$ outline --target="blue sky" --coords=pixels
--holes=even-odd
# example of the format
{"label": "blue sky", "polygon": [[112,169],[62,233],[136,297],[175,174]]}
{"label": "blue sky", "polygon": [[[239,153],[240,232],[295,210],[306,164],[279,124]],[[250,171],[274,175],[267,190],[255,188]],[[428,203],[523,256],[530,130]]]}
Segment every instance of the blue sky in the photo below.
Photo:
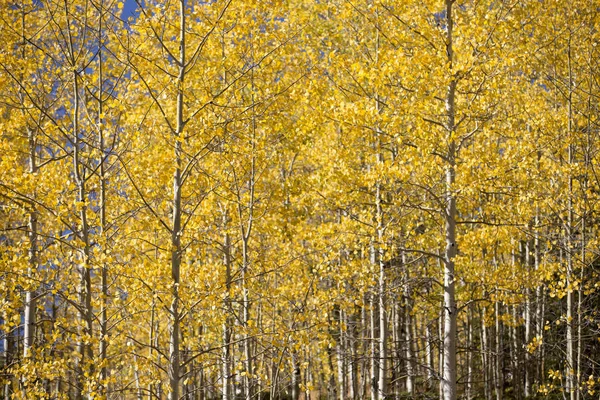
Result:
{"label": "blue sky", "polygon": [[135,16],[137,13],[135,12],[137,8],[137,5],[135,0],[125,0],[123,10],[121,15],[121,19],[122,18],[126,20],[131,16]]}

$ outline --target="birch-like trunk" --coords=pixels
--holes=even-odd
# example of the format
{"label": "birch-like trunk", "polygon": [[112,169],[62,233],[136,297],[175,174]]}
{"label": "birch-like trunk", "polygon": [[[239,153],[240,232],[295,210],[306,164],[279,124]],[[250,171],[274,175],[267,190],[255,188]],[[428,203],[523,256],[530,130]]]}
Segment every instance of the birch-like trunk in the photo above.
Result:
{"label": "birch-like trunk", "polygon": [[[571,286],[573,271],[573,250],[574,252],[573,239],[574,208],[573,199],[573,176],[569,172],[568,181],[568,209],[566,233],[566,254],[567,260],[566,283],[566,288],[567,292],[566,299],[566,368],[565,372],[567,393],[569,393],[570,400],[576,400],[578,388],[575,372],[576,368],[575,364],[573,344],[574,344],[573,333],[573,289]],[[571,167],[574,163],[574,147],[572,133],[573,135],[573,79],[571,53],[571,33],[569,30],[568,49],[568,104],[568,138],[569,142],[568,147],[568,162]]]}
{"label": "birch-like trunk", "polygon": [[367,320],[367,304],[369,304],[368,299],[369,296],[365,293],[364,298],[364,304],[361,308],[360,313],[361,323],[360,327],[361,331],[361,347],[362,353],[365,355],[362,359],[360,371],[360,388],[359,399],[367,399],[368,388],[370,384],[368,380],[369,374],[368,370],[369,360],[368,356],[369,352],[370,340],[369,324]]}
{"label": "birch-like trunk", "polygon": [[[36,312],[36,290],[27,290],[25,293],[24,316],[23,349],[23,357],[27,358],[30,356],[35,334]],[[38,251],[37,247],[38,225],[38,217],[35,203],[32,203],[28,218],[28,240],[29,240],[27,276],[31,277],[33,273],[37,270],[37,265]],[[27,134],[29,151],[28,168],[28,173],[32,175],[36,174],[38,169],[37,162],[36,144],[35,131],[27,127]],[[21,20],[21,37],[22,41],[21,52],[21,56],[24,62],[26,56],[26,39],[25,34],[26,24],[25,19],[26,15],[24,7],[22,7]],[[21,90],[20,97],[23,105],[25,101],[25,98]]]}
{"label": "birch-like trunk", "polygon": [[[244,212],[242,208],[242,202],[241,193],[239,193],[238,206],[238,210],[240,225],[240,231],[242,239],[242,269],[241,273],[242,295],[242,322],[244,327],[243,340],[245,372],[244,381],[245,396],[246,400],[251,400],[254,394],[254,377],[252,351],[252,342],[251,335],[249,331],[250,311],[251,305],[249,297],[248,276],[250,264],[250,241],[254,220],[255,189],[256,177],[256,128],[257,130],[255,94],[254,68],[250,70],[251,88],[251,109],[252,113],[251,128],[251,153],[250,174],[248,180],[249,199],[246,208],[248,214],[244,225]],[[252,59],[254,59],[254,50],[252,47]]]}
{"label": "birch-like trunk", "polygon": [[[81,229],[77,236],[82,241],[81,260],[79,267],[80,278],[79,289],[79,315],[83,326],[78,335],[77,347],[79,355],[76,367],[77,382],[76,395],[78,399],[84,396],[85,375],[92,376],[92,350],[86,338],[92,336],[93,321],[91,295],[90,247],[89,230],[87,215],[87,196],[85,168],[81,162],[81,154],[83,143],[80,137],[79,126],[79,118],[81,101],[80,97],[79,74],[71,30],[68,28],[68,51],[72,72],[71,76],[73,92],[72,133],[73,151],[72,155],[74,180],[77,188],[77,199]],[[69,12],[65,3],[65,13],[69,22]],[[86,368],[86,362],[90,365]]]}
{"label": "birch-like trunk", "polygon": [[3,338],[2,342],[3,348],[3,368],[2,373],[5,374],[5,380],[3,386],[2,394],[4,399],[10,399],[13,391],[12,382],[12,376],[8,374],[8,368],[12,365],[13,359],[13,350],[14,344],[13,333],[12,329],[7,329],[5,324],[9,320],[7,312],[3,316]]}
{"label": "birch-like trunk", "polygon": [[[444,400],[444,378],[443,380],[445,366],[444,365],[444,340],[443,342],[444,334],[443,330],[444,328],[444,320],[445,316],[443,311],[438,318],[438,360],[439,394],[439,399]],[[441,304],[443,309],[443,299]]]}
{"label": "birch-like trunk", "polygon": [[[442,378],[443,386],[443,400],[456,400],[456,374],[457,309],[455,299],[455,267],[454,258],[457,250],[456,235],[456,198],[454,191],[456,160],[456,145],[454,137],[455,125],[455,95],[457,82],[455,77],[451,76],[445,101],[446,119],[446,129],[448,133],[448,150],[446,156],[446,193],[445,228],[446,243],[444,269],[444,304],[443,308],[444,322],[443,336],[444,366]],[[453,29],[454,21],[452,11],[454,0],[446,0],[446,47],[447,57],[450,73],[453,73]]]}
{"label": "birch-like trunk", "polygon": [[[230,296],[232,283],[231,268],[231,246],[229,234],[225,232],[223,247],[225,271],[225,278],[226,294],[224,302],[227,315],[223,324],[222,372],[222,400],[230,400],[232,396],[231,383],[231,352],[232,348],[231,343],[233,322],[232,317],[233,313],[231,300]],[[227,216],[225,213],[223,225],[225,230],[227,223]]]}
{"label": "birch-like trunk", "polygon": [[481,351],[482,367],[484,390],[485,400],[491,400],[492,396],[491,382],[492,382],[491,364],[490,349],[488,335],[488,330],[485,324],[485,318],[487,311],[485,307],[484,307],[481,313]]}
{"label": "birch-like trunk", "polygon": [[392,302],[391,313],[391,341],[393,344],[393,349],[390,349],[390,364],[391,374],[390,379],[393,384],[389,388],[390,392],[394,393],[396,398],[398,393],[401,391],[401,383],[399,378],[398,380],[399,370],[399,364],[402,357],[402,353],[401,340],[399,331],[402,327],[400,321],[399,315],[400,311],[400,299],[394,298]]}
{"label": "birch-like trunk", "polygon": [[[537,357],[535,358],[536,372],[536,381],[541,384],[542,382],[544,374],[543,363],[543,355],[544,347],[543,343],[544,329],[544,289],[542,285],[538,285],[536,288],[535,299],[536,306],[535,315],[535,322],[536,324],[535,329],[536,337],[542,341],[542,345],[537,350]],[[538,272],[541,267],[541,249],[539,229],[540,224],[539,207],[536,207],[534,246],[534,270]]]}
{"label": "birch-like trunk", "polygon": [[[386,298],[386,278],[384,262],[383,239],[383,212],[381,202],[381,186],[378,182],[377,187],[376,199],[377,207],[377,217],[378,255],[379,276],[378,289],[378,300],[379,332],[378,345],[379,343],[379,354],[378,388],[380,398],[385,399],[387,392],[386,382],[387,364],[387,321]],[[383,157],[379,157],[381,163]]]}
{"label": "birch-like trunk", "polygon": [[[377,389],[379,393],[375,396],[385,398],[387,390],[386,384],[387,362],[387,335],[386,284],[386,278],[384,261],[385,255],[383,240],[384,240],[384,216],[382,202],[382,185],[379,179],[376,183],[375,213],[376,233],[377,243],[374,264],[378,265],[379,270],[378,289],[378,315],[379,319],[378,324],[378,340],[379,350],[378,354]],[[377,126],[376,131],[376,158],[375,162],[378,164],[383,164],[384,160],[381,129]],[[379,30],[377,29],[375,43],[375,62],[378,66],[380,42]],[[378,94],[375,95],[376,109],[378,114],[383,113],[383,106]],[[378,20],[379,14],[376,10],[376,17]]]}
{"label": "birch-like trunk", "polygon": [[496,346],[495,350],[496,354],[495,361],[495,384],[496,400],[502,400],[503,396],[504,386],[504,374],[503,370],[504,362],[503,328],[500,316],[500,302],[496,300],[495,305],[495,314]]}
{"label": "birch-like trunk", "polygon": [[[576,394],[576,389],[574,373],[575,369],[573,343],[574,345],[573,330],[573,291],[571,286],[573,271],[573,258],[572,253],[573,249],[572,242],[572,201],[570,198],[569,203],[567,238],[567,245],[566,254],[567,262],[566,285],[567,290],[566,301],[566,363],[565,367],[566,387],[571,400],[575,400]],[[568,187],[572,188],[572,182],[570,182]]]}
{"label": "birch-like trunk", "polygon": [[467,312],[467,324],[466,353],[467,372],[466,377],[466,387],[465,396],[467,400],[472,399],[473,379],[473,320],[472,305],[469,305]]}
{"label": "birch-like trunk", "polygon": [[179,400],[180,386],[180,329],[181,317],[179,307],[180,297],[179,292],[182,252],[181,244],[182,228],[181,224],[182,210],[182,161],[183,153],[182,148],[184,124],[183,112],[185,69],[186,58],[185,53],[185,18],[186,0],[179,0],[180,9],[179,58],[179,71],[177,79],[177,98],[176,102],[177,112],[174,153],[175,163],[175,170],[173,180],[172,215],[171,242],[171,303],[169,309],[169,360],[167,368],[169,380],[169,400]]}
{"label": "birch-like trunk", "polygon": [[[105,239],[104,243],[106,244],[106,230],[107,226],[106,213],[107,187],[105,146],[104,123],[104,94],[103,87],[104,83],[103,66],[103,37],[104,0],[100,0],[99,4],[98,45],[98,93],[97,97],[98,105],[98,116],[97,121],[99,152],[98,156],[100,185],[99,206],[100,225],[98,234]],[[107,396],[107,381],[108,376],[107,357],[107,349],[108,317],[107,313],[108,305],[108,266],[103,262],[101,266],[101,287],[100,310],[100,341],[99,345],[100,377],[100,384]],[[107,248],[101,250],[107,251]]]}
{"label": "birch-like trunk", "polygon": [[347,346],[350,352],[350,359],[348,363],[348,379],[349,383],[348,392],[348,397],[351,399],[355,399],[357,394],[357,385],[358,381],[357,368],[357,360],[356,337],[355,319],[352,313],[345,312],[345,318],[347,329],[346,334]]}
{"label": "birch-like trunk", "polygon": [[512,314],[512,320],[513,322],[510,327],[510,335],[511,343],[510,347],[511,357],[511,362],[512,378],[511,385],[513,389],[513,394],[517,400],[521,400],[521,385],[519,381],[523,375],[520,370],[520,366],[519,357],[520,359],[519,342],[517,331],[518,327],[516,326],[517,316],[516,306],[513,305],[511,308]]}
{"label": "birch-like trunk", "polygon": [[431,330],[431,322],[426,321],[425,332],[426,349],[425,352],[425,363],[427,370],[426,377],[427,375],[427,390],[431,389],[434,379],[434,373],[435,369],[434,360],[434,353],[433,336]]}
{"label": "birch-like trunk", "polygon": [[[31,354],[35,333],[36,309],[36,290],[27,290],[25,294],[24,315],[23,350],[23,357],[28,358]],[[37,214],[35,205],[33,205],[29,214],[28,221],[28,238],[29,242],[28,257],[28,268],[27,275],[30,276],[37,270],[37,247],[38,225]],[[28,128],[28,135],[30,147],[29,158],[29,173],[34,175],[37,171],[34,132]]]}
{"label": "birch-like trunk", "polygon": [[298,400],[300,396],[300,383],[301,379],[300,366],[299,366],[297,353],[293,350],[291,360],[292,358],[292,369],[291,390],[291,394],[292,400]]}
{"label": "birch-like trunk", "polygon": [[[525,290],[525,302],[524,307],[525,331],[524,333],[525,347],[531,342],[532,338],[531,331],[532,333],[531,302],[531,294],[530,289],[528,286]],[[528,351],[524,351],[524,379],[523,392],[525,399],[531,395],[531,355]],[[528,272],[528,276],[531,276],[531,263],[532,259],[531,254],[531,240],[528,239],[525,244],[525,263]]]}
{"label": "birch-like trunk", "polygon": [[346,361],[346,352],[343,325],[343,312],[337,305],[333,315],[336,317],[337,327],[336,355],[337,365],[337,373],[339,400],[345,400],[346,396],[346,385],[347,371],[345,363]]}
{"label": "birch-like trunk", "polygon": [[404,252],[402,254],[402,264],[404,269],[405,279],[404,287],[405,309],[404,323],[405,345],[406,386],[406,391],[410,396],[414,395],[414,371],[413,364],[414,362],[412,329],[413,321],[411,316],[412,308],[412,295],[411,288],[409,284],[409,275],[408,268],[406,264],[406,256]]}
{"label": "birch-like trunk", "polygon": [[[377,322],[375,304],[375,297],[376,297],[373,293],[370,297],[370,335],[371,353],[371,398],[374,400],[379,400],[379,392],[377,374],[379,369],[378,368],[378,347],[376,346],[377,330],[376,324]],[[372,249],[372,254],[374,258],[374,249]]]}

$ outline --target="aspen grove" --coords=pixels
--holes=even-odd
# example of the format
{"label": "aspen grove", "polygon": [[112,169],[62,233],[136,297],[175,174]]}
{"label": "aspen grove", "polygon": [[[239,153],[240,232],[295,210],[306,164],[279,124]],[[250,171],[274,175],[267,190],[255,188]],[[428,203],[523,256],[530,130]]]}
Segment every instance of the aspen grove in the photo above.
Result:
{"label": "aspen grove", "polygon": [[491,400],[539,398],[578,400],[598,398],[600,383],[600,1],[596,0],[0,0],[0,399],[380,400],[389,399]]}

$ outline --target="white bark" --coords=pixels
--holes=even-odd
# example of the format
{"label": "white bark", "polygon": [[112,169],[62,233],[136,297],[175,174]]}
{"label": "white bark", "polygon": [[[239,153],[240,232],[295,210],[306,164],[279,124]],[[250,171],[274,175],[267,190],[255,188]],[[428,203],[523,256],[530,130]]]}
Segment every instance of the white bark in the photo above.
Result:
{"label": "white bark", "polygon": [[[370,308],[370,326],[371,330],[369,335],[371,339],[370,341],[371,345],[371,398],[374,400],[379,400],[379,392],[377,375],[378,371],[378,352],[376,344],[377,333],[376,326],[376,321],[377,321],[375,309],[375,300],[374,302],[375,295],[371,295]],[[372,253],[374,255],[374,249]]]}
{"label": "white bark", "polygon": [[484,307],[481,313],[481,354],[484,385],[484,392],[486,400],[491,400],[492,396],[490,385],[492,380],[490,355],[490,351],[488,343],[488,332],[487,328],[485,324],[486,308]]}
{"label": "white bark", "polygon": [[[573,291],[571,286],[573,271],[573,224],[574,220],[573,201],[573,176],[569,173],[568,182],[568,211],[566,233],[566,254],[567,260],[566,283],[567,294],[566,299],[566,357],[566,389],[569,394],[571,400],[576,400],[577,385],[575,375],[574,351],[573,346],[574,342],[573,335]],[[573,87],[573,79],[571,61],[571,38],[569,35],[568,50],[568,103],[568,140],[570,141],[568,145],[568,161],[571,166],[574,162],[574,147],[572,134],[573,132],[573,107],[572,103]]]}
{"label": "white bark", "polygon": [[347,372],[345,363],[346,361],[346,350],[344,342],[343,319],[343,314],[342,310],[337,310],[337,321],[338,325],[337,329],[338,331],[337,336],[336,349],[337,371],[338,388],[339,400],[345,400],[346,396],[346,372]]}
{"label": "white bark", "polygon": [[467,343],[466,347],[467,351],[466,353],[467,361],[466,392],[466,399],[469,400],[472,398],[473,380],[473,324],[472,305],[468,306],[467,321]]}
{"label": "white bark", "polygon": [[495,353],[496,351],[495,366],[495,382],[496,400],[502,400],[503,396],[504,386],[504,375],[503,370],[504,356],[503,333],[503,328],[500,317],[500,302],[496,300],[495,307],[496,346]]}
{"label": "white bark", "polygon": [[357,390],[357,385],[358,381],[357,376],[357,354],[355,332],[355,319],[350,312],[344,313],[347,326],[346,337],[347,349],[349,346],[350,354],[350,359],[348,363],[348,379],[349,383],[348,392],[348,397],[352,399],[356,398]]}
{"label": "white bark", "polygon": [[431,388],[434,378],[434,367],[435,369],[434,360],[434,352],[433,339],[431,329],[431,324],[426,321],[425,333],[426,339],[425,337],[426,343],[426,356],[427,378],[427,389]]}
{"label": "white bark", "polygon": [[387,393],[386,381],[387,365],[387,321],[386,298],[386,277],[384,264],[383,237],[383,214],[381,202],[381,187],[379,183],[377,185],[376,201],[377,205],[378,243],[378,260],[379,270],[378,297],[379,331],[379,336],[378,340],[379,346],[379,360],[378,383],[379,396],[384,399]]}
{"label": "white bark", "polygon": [[[532,338],[531,331],[532,331],[531,304],[531,294],[528,286],[525,290],[524,318],[525,320],[525,347],[531,342]],[[525,398],[531,396],[531,355],[528,350],[524,352],[525,357],[524,364],[524,389],[523,393]],[[531,270],[531,242],[528,238],[526,242],[525,255],[525,264],[529,273]]]}
{"label": "white bark", "polygon": [[[227,315],[224,323],[223,324],[223,338],[222,361],[222,400],[230,400],[232,396],[231,383],[231,343],[233,322],[231,317],[232,311],[233,313],[231,302],[230,293],[232,281],[231,272],[231,263],[230,240],[229,234],[225,233],[224,238],[223,250],[224,256],[226,293],[225,302],[225,308]],[[226,213],[224,216],[224,229],[226,229],[227,219]]]}
{"label": "white bark", "polygon": [[[97,122],[98,132],[99,156],[100,200],[99,208],[100,220],[100,228],[98,234],[106,237],[106,229],[107,225],[106,214],[107,188],[106,165],[105,153],[104,120],[103,116],[104,110],[104,94],[103,87],[104,83],[103,68],[103,37],[104,1],[100,0],[99,4],[98,47],[98,115]],[[107,390],[105,382],[108,377],[107,358],[107,349],[108,317],[107,312],[108,304],[108,267],[104,262],[101,266],[100,331],[99,357],[101,365],[100,374],[101,385],[106,395]],[[104,252],[108,249],[102,249]]]}
{"label": "white bark", "polygon": [[[24,313],[23,353],[23,357],[27,358],[30,356],[35,334],[36,308],[36,291],[27,290],[25,294]],[[28,238],[29,242],[28,257],[28,268],[27,275],[30,276],[37,270],[37,252],[38,218],[35,204],[30,204],[31,208],[28,219]],[[34,130],[27,127],[27,132],[29,152],[28,169],[29,174],[35,175],[37,171],[36,140]],[[23,43],[21,53],[23,60],[25,60],[25,42],[26,44],[25,31],[26,27],[25,20],[26,14],[23,6],[21,16],[22,27],[21,36]],[[21,100],[24,104],[24,96],[21,92]]]}
{"label": "white bark", "polygon": [[298,400],[300,395],[300,383],[301,377],[300,368],[297,357],[297,353],[294,351],[292,354],[292,373],[291,394],[292,400]]}
{"label": "white bark", "polygon": [[[79,75],[74,41],[70,29],[68,29],[68,55],[72,73],[73,101],[72,122],[73,120],[72,133],[73,151],[72,155],[74,180],[77,188],[77,195],[76,199],[79,204],[79,224],[81,228],[77,235],[82,242],[82,248],[80,249],[81,259],[79,267],[80,279],[79,287],[80,317],[83,323],[83,327],[79,333],[77,346],[79,355],[76,367],[77,380],[76,395],[77,399],[83,397],[85,380],[85,369],[91,369],[92,351],[91,347],[83,337],[91,337],[93,321],[91,299],[90,247],[89,228],[87,217],[87,197],[85,168],[81,162],[81,154],[83,143],[80,139],[79,124],[81,100],[80,96]],[[68,24],[70,20],[68,5],[65,3],[65,13]],[[91,364],[86,368],[86,362]]]}
{"label": "white bark", "polygon": [[[446,244],[444,270],[444,304],[443,308],[444,322],[443,336],[444,366],[442,380],[444,400],[456,400],[456,374],[457,309],[455,299],[455,270],[454,258],[457,250],[456,235],[456,199],[454,191],[456,161],[456,145],[453,135],[455,128],[455,103],[456,81],[453,75],[448,86],[445,102],[445,108],[447,116],[446,127],[448,134],[448,149],[446,157],[446,196],[445,225]],[[446,0],[446,27],[447,31],[446,40],[447,61],[451,72],[454,59],[453,54],[453,21],[452,7],[455,0]]]}
{"label": "white bark", "polygon": [[169,308],[169,360],[167,369],[169,380],[169,400],[179,400],[180,386],[180,328],[181,318],[179,308],[179,295],[180,273],[182,253],[181,242],[182,231],[181,224],[182,211],[181,207],[182,189],[182,142],[184,126],[183,112],[185,68],[185,35],[186,29],[185,24],[186,0],[180,0],[180,26],[179,41],[180,49],[178,62],[179,66],[176,107],[177,107],[175,140],[175,171],[173,179],[171,246],[171,304]]}
{"label": "white bark", "polygon": [[405,306],[404,331],[405,335],[406,381],[406,391],[412,396],[414,393],[414,370],[413,366],[414,360],[414,356],[412,347],[413,343],[412,328],[413,321],[411,316],[412,308],[412,295],[411,288],[409,284],[409,276],[408,267],[406,264],[406,256],[404,252],[402,254],[402,262],[404,270],[405,278],[404,288]]}

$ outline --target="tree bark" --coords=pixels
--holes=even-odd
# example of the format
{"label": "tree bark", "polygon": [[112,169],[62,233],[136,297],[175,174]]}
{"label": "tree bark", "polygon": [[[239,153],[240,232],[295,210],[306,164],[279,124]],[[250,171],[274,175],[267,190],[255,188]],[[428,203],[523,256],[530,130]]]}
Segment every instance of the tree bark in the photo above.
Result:
{"label": "tree bark", "polygon": [[[30,356],[35,334],[36,312],[36,290],[27,290],[25,294],[24,315],[23,350],[23,358],[27,358]],[[28,238],[29,242],[28,257],[28,267],[27,276],[30,277],[37,269],[38,247],[37,249],[38,223],[38,215],[35,204],[31,204],[31,208],[28,219]],[[36,175],[38,168],[37,163],[36,142],[35,131],[26,126],[29,150],[28,173],[32,175]],[[26,15],[24,7],[22,7],[21,19],[22,25],[21,37],[22,41],[21,52],[21,57],[25,62],[26,54],[26,39],[25,34],[26,24],[25,19]],[[22,105],[26,101],[21,89],[20,94]],[[31,195],[35,198],[35,194]]]}
{"label": "tree bark", "polygon": [[180,328],[181,318],[179,308],[180,297],[179,290],[182,255],[181,241],[182,231],[181,225],[182,207],[182,162],[183,152],[182,148],[184,124],[183,113],[185,66],[186,61],[185,52],[185,43],[186,21],[185,16],[186,0],[180,0],[179,4],[180,8],[179,59],[179,71],[177,81],[176,119],[177,119],[174,150],[175,164],[175,171],[173,179],[171,246],[171,303],[169,309],[169,360],[167,369],[169,380],[169,400],[179,400],[180,386]]}
{"label": "tree bark", "polygon": [[[378,367],[379,356],[378,355],[378,349],[376,345],[378,336],[377,333],[376,321],[377,321],[376,315],[375,300],[376,295],[372,294],[370,304],[370,317],[371,322],[370,326],[371,330],[370,334],[371,354],[371,396],[373,400],[379,400],[379,396],[378,379],[377,374],[379,370]],[[372,249],[372,253],[374,256],[374,249]]]}
{"label": "tree bark", "polygon": [[482,369],[485,400],[491,400],[492,396],[492,390],[490,386],[492,381],[491,365],[490,356],[490,349],[488,335],[488,330],[485,324],[485,318],[487,311],[485,306],[481,312],[481,349]]}
{"label": "tree bark", "polygon": [[[223,326],[222,370],[222,400],[230,400],[232,396],[231,383],[231,344],[233,321],[231,316],[233,312],[230,295],[232,282],[231,269],[231,265],[230,238],[228,233],[225,233],[224,237],[223,252],[225,271],[225,284],[227,293],[225,297],[225,310],[227,314]],[[226,231],[227,218],[227,214],[224,214],[224,228]]]}
{"label": "tree bark", "polygon": [[[455,266],[454,259],[457,250],[456,235],[456,199],[454,191],[456,160],[456,145],[454,137],[455,127],[455,95],[457,82],[455,76],[451,76],[445,101],[445,107],[447,115],[446,128],[448,135],[448,149],[446,157],[446,193],[445,228],[446,244],[444,270],[444,300],[443,313],[444,317],[443,344],[444,351],[443,390],[444,400],[456,400],[457,393],[456,388],[456,352],[457,330],[457,310],[455,298]],[[452,11],[454,0],[446,0],[446,45],[447,61],[452,74],[454,61],[453,50],[453,29],[454,21]]]}
{"label": "tree bark", "polygon": [[[570,400],[576,400],[577,385],[576,381],[575,372],[576,368],[575,364],[573,344],[574,344],[573,333],[573,289],[571,286],[573,271],[573,254],[574,250],[573,241],[573,224],[574,220],[573,189],[573,176],[569,172],[568,181],[568,209],[566,233],[566,254],[567,260],[566,283],[566,288],[567,292],[566,299],[566,368],[565,374],[566,378],[566,389],[569,394]],[[574,164],[574,147],[572,134],[573,132],[573,79],[571,55],[571,32],[569,29],[568,48],[568,100],[568,138],[569,142],[568,147],[568,161],[571,166]]]}
{"label": "tree bark", "polygon": [[[100,191],[99,205],[100,223],[99,235],[104,237],[106,247],[106,230],[107,226],[106,213],[107,187],[105,147],[104,124],[104,94],[103,87],[104,83],[103,66],[103,37],[104,1],[100,0],[99,4],[98,45],[98,119],[98,129],[99,157],[98,161],[99,165]],[[108,326],[108,317],[107,313],[108,305],[108,266],[102,261],[101,270],[100,326],[100,332],[99,355],[101,368],[100,369],[100,384],[103,389],[104,394],[108,397],[107,385],[106,381],[108,377],[107,356],[107,352],[108,344],[107,340]],[[106,253],[108,249],[104,248],[101,250]]]}
{"label": "tree bark", "polygon": [[405,307],[404,327],[405,339],[405,352],[406,374],[406,392],[413,397],[414,393],[414,356],[412,346],[413,346],[412,327],[413,322],[411,314],[412,310],[412,295],[411,288],[409,284],[409,272],[406,263],[406,255],[403,251],[402,256],[402,261],[405,277],[404,289]]}
{"label": "tree bark", "polygon": [[[91,376],[92,364],[91,362],[93,358],[91,346],[87,343],[86,337],[92,337],[93,319],[91,301],[91,279],[89,226],[87,216],[87,197],[85,169],[80,160],[83,143],[80,139],[79,124],[79,119],[81,99],[80,98],[79,73],[70,28],[68,35],[70,65],[72,69],[73,105],[72,121],[73,121],[72,133],[73,151],[72,155],[74,179],[77,187],[77,195],[76,199],[78,204],[81,230],[78,234],[83,246],[81,250],[81,260],[79,268],[80,278],[79,288],[80,318],[83,322],[84,326],[78,336],[77,346],[79,355],[76,368],[77,380],[76,395],[78,399],[84,396],[85,375]],[[68,7],[65,3],[65,13],[69,22]],[[89,366],[84,365],[89,357]]]}
{"label": "tree bark", "polygon": [[495,307],[496,347],[495,351],[496,355],[495,360],[495,382],[496,400],[502,400],[503,396],[504,388],[504,370],[503,372],[504,364],[503,327],[500,316],[500,302],[496,300]]}

